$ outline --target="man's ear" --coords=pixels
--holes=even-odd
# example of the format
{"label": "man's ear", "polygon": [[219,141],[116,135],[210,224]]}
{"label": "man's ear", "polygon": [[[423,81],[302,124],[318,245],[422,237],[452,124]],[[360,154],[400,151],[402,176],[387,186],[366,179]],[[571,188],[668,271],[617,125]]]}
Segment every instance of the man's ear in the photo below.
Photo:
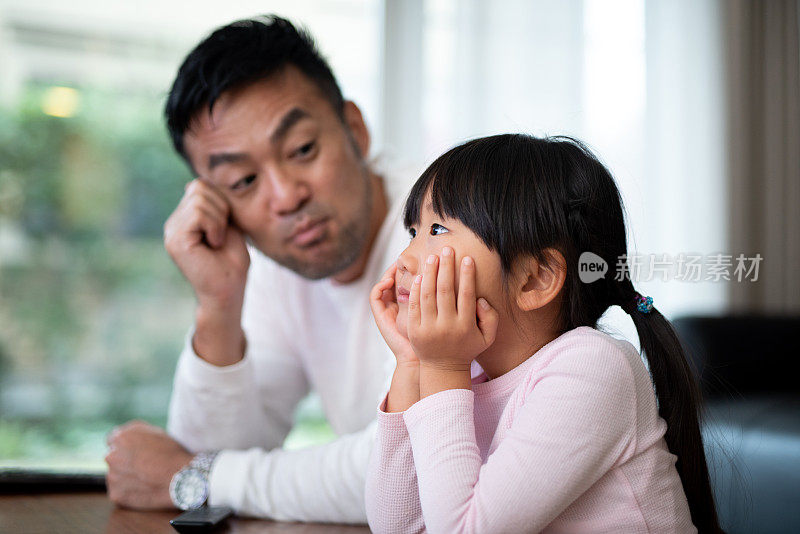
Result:
{"label": "man's ear", "polygon": [[365,159],[368,157],[371,140],[369,132],[360,110],[354,102],[348,100],[344,102],[344,120],[346,125],[349,129],[356,146],[360,152],[360,156]]}
{"label": "man's ear", "polygon": [[518,260],[514,270],[515,296],[516,302],[521,310],[530,311],[544,307],[556,298],[563,287],[566,277],[566,262],[562,254],[557,249],[549,248],[544,251],[546,262],[540,262],[531,256]]}

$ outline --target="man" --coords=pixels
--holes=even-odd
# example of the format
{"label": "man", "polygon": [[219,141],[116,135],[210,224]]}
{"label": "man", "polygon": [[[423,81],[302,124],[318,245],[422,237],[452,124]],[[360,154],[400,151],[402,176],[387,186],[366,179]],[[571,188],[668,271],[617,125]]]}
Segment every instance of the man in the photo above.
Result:
{"label": "man", "polygon": [[[365,161],[371,138],[357,105],[343,99],[330,68],[317,52],[310,37],[282,18],[269,18],[237,22],[217,30],[191,52],[179,70],[166,105],[168,127],[176,150],[185,158],[196,175],[164,227],[165,248],[194,289],[197,300],[195,323],[178,362],[167,432],[141,422],[131,422],[110,432],[107,477],[110,498],[120,505],[142,509],[196,506],[203,503],[232,506],[237,513],[281,520],[343,522],[366,522],[363,491],[377,403],[390,375],[393,359],[369,316],[368,291],[405,245],[405,233],[399,221],[400,196],[407,190],[408,181],[385,179]],[[291,426],[294,408],[311,388],[319,394],[328,420],[339,438],[327,445],[293,451],[279,449]]]}

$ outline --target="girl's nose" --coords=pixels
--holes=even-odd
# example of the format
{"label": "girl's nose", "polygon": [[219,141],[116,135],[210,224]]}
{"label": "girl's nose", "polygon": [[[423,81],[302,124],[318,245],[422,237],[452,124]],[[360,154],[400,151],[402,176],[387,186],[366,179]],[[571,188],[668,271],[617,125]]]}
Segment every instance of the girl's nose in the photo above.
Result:
{"label": "girl's nose", "polygon": [[407,271],[410,275],[415,276],[418,271],[418,260],[415,255],[411,253],[410,249],[411,247],[409,246],[402,252],[398,258],[397,265],[399,271]]}

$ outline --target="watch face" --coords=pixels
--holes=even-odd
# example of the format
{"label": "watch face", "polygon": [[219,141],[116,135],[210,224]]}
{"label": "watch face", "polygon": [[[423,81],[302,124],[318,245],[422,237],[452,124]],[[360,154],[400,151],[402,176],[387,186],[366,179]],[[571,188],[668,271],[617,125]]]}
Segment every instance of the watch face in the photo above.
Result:
{"label": "watch face", "polygon": [[206,477],[197,469],[192,468],[183,470],[176,475],[176,479],[174,485],[173,499],[178,507],[184,509],[190,509],[199,507],[205,502],[207,495],[207,484]]}

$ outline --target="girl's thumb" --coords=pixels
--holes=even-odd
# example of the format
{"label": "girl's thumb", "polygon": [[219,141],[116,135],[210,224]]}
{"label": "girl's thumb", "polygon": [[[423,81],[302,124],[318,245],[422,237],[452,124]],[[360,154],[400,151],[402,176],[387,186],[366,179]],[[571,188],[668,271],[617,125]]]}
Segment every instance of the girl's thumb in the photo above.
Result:
{"label": "girl's thumb", "polygon": [[482,297],[478,299],[476,308],[477,314],[478,327],[482,334],[487,344],[487,346],[492,344],[495,338],[499,316],[495,309],[491,306],[485,298]]}

